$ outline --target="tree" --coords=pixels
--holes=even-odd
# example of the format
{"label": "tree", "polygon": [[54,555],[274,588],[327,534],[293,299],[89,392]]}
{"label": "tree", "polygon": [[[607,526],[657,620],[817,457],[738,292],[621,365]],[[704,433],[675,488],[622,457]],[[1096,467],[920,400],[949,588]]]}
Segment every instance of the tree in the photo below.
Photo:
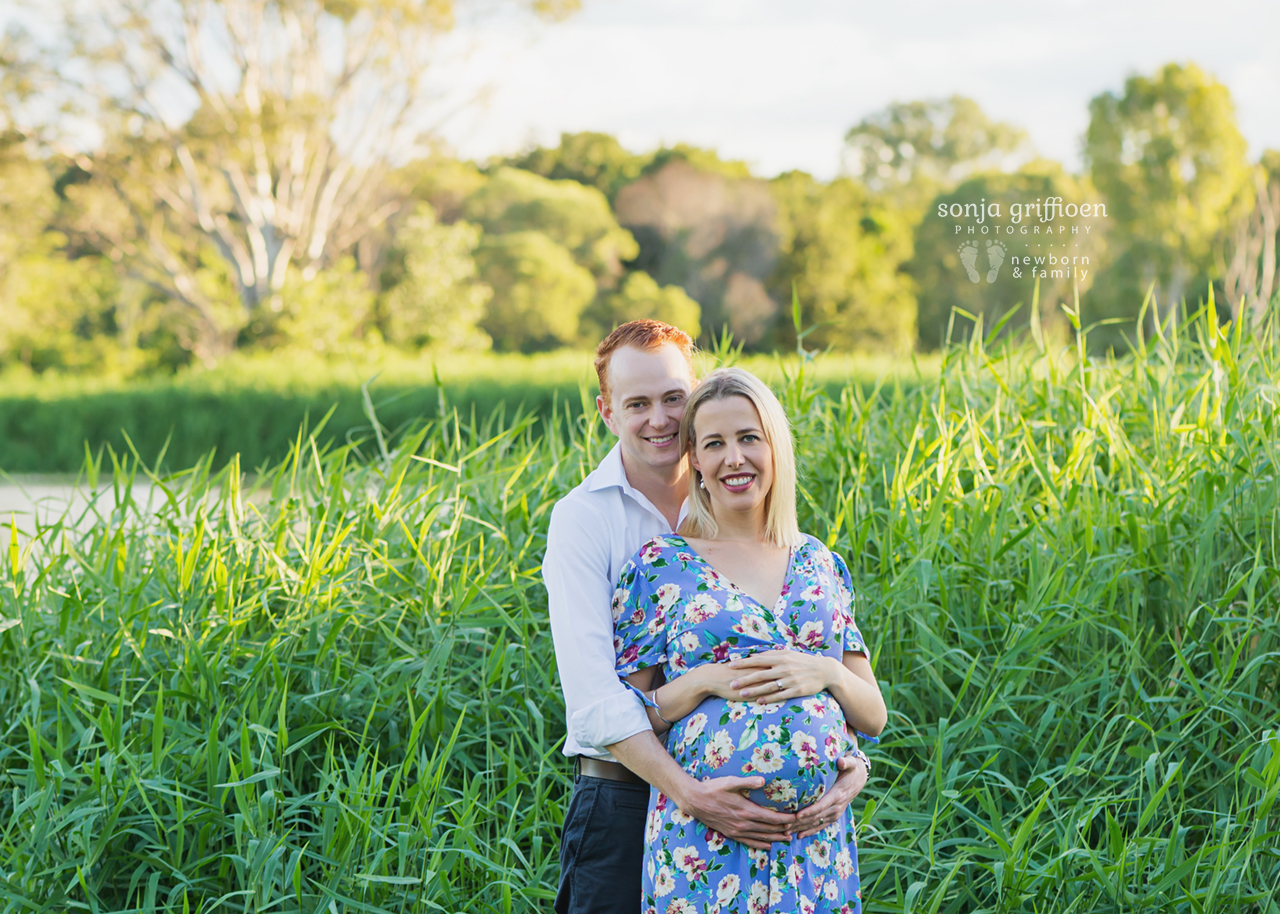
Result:
{"label": "tree", "polygon": [[506,164],[554,180],[572,180],[599,190],[611,201],[622,187],[638,178],[652,157],[633,154],[627,150],[611,135],[597,132],[561,133],[559,146],[553,147],[536,147],[520,155],[508,159]]}
{"label": "tree", "polygon": [[[430,155],[413,161],[398,169],[394,177],[395,182],[404,188],[408,200],[424,202],[430,206],[437,220],[448,225],[463,217],[463,210],[468,198],[485,184],[488,178],[474,163],[460,160],[436,150]],[[406,207],[400,212],[412,214],[416,210],[412,207]]]}
{"label": "tree", "polygon": [[[793,282],[799,299],[803,325],[815,328],[805,340],[808,346],[848,349],[885,349],[900,353],[909,351],[915,342],[916,306],[911,280],[901,269],[911,250],[911,231],[901,211],[881,205],[862,184],[843,177],[825,185],[802,172],[788,172],[769,183],[779,209],[780,259],[770,285],[774,299],[785,301],[790,297]],[[780,343],[794,346],[794,330],[788,323],[779,327]]]}
{"label": "tree", "polygon": [[475,253],[481,276],[494,292],[481,325],[498,350],[530,352],[566,346],[577,340],[581,315],[596,293],[596,284],[590,272],[578,264],[567,249],[540,231],[521,231],[483,237]]}
{"label": "tree", "polygon": [[501,167],[463,203],[462,210],[466,218],[481,225],[489,235],[537,230],[570,251],[577,262],[589,270],[601,288],[614,288],[623,271],[623,262],[634,258],[640,250],[633,236],[619,225],[605,197],[600,191],[571,180],[551,180],[517,169]]}
{"label": "tree", "polygon": [[114,278],[90,257],[69,264],[61,251],[65,239],[52,230],[58,204],[49,167],[37,157],[34,141],[18,128],[13,112],[29,94],[28,70],[14,39],[8,35],[0,44],[0,300],[0,364],[19,362],[38,372],[52,368],[75,369],[100,360],[92,337],[111,327],[111,300],[104,292]]}
{"label": "tree", "polygon": [[34,90],[33,70],[24,34],[13,31],[0,35],[0,278],[6,271],[8,264],[50,226],[57,204],[49,171],[37,157],[34,140],[18,121],[18,112]]}
{"label": "tree", "polygon": [[0,37],[0,134],[19,133],[16,112],[35,91],[34,68],[29,45],[29,37],[24,31],[10,26]]}
{"label": "tree", "polygon": [[678,327],[696,339],[700,333],[700,306],[678,286],[661,286],[648,274],[642,271],[630,272],[617,291],[599,297],[585,314],[580,335],[589,340],[599,340],[624,322],[642,319],[655,319]]}
{"label": "tree", "polygon": [[278,297],[280,311],[277,319],[271,322],[274,335],[273,344],[306,348],[322,353],[336,353],[347,349],[366,329],[374,315],[375,295],[352,257],[346,256],[333,265],[308,277],[296,267],[291,268]]}
{"label": "tree", "polygon": [[1271,305],[1273,293],[1280,288],[1277,275],[1277,245],[1280,240],[1280,151],[1267,150],[1253,171],[1254,205],[1247,215],[1239,219],[1230,231],[1226,243],[1227,255],[1219,260],[1219,271],[1223,277],[1224,297],[1235,320],[1246,314],[1256,324],[1264,317]]}
{"label": "tree", "polygon": [[1250,175],[1245,142],[1237,127],[1232,101],[1227,88],[1194,65],[1167,64],[1152,77],[1132,76],[1126,81],[1123,95],[1106,92],[1090,101],[1090,123],[1086,134],[1084,156],[1094,184],[1110,204],[1114,258],[1105,276],[1099,276],[1100,293],[1114,311],[1134,314],[1146,288],[1154,281],[1157,301],[1171,315],[1176,315],[1188,287],[1203,288],[1213,271],[1213,250],[1224,229],[1247,210]]}
{"label": "tree", "polygon": [[96,257],[66,258],[60,248],[61,236],[51,231],[37,236],[16,256],[8,259],[0,273],[0,363],[20,363],[37,373],[49,370],[129,373],[138,366],[141,354],[131,345],[121,345],[121,336],[128,336],[122,291],[110,263]]}
{"label": "tree", "polygon": [[[401,205],[401,196],[385,181],[389,169],[409,158],[428,130],[435,97],[425,82],[438,39],[455,25],[453,0],[412,3],[401,0],[87,0],[72,6],[66,29],[72,61],[61,72],[86,75],[79,87],[91,98],[106,142],[93,159],[93,182],[77,191],[85,207],[109,218],[82,218],[79,229],[138,276],[182,305],[190,317],[191,348],[204,360],[227,352],[255,309],[282,291],[291,266],[307,281],[365,239]],[[223,261],[237,300],[235,308],[206,291],[196,273],[210,255]],[[575,0],[521,0],[539,15],[557,17],[574,8]]]}
{"label": "tree", "polygon": [[677,142],[674,146],[665,146],[652,153],[641,174],[651,174],[664,170],[670,163],[679,162],[684,163],[701,172],[718,175],[733,180],[748,180],[753,176],[747,163],[740,160],[728,160],[721,158],[715,150]]}
{"label": "tree", "polygon": [[874,192],[890,195],[918,219],[924,207],[937,193],[954,187],[975,172],[1005,169],[1030,156],[1029,142],[1024,131],[1008,123],[992,121],[973,100],[957,95],[944,99],[894,103],[868,117],[849,130],[845,138],[844,167],[848,174],[863,181]]}
{"label": "tree", "polygon": [[0,277],[13,261],[31,247],[50,226],[56,211],[57,202],[48,168],[29,153],[27,138],[16,130],[10,129],[0,134]]}
{"label": "tree", "polygon": [[413,347],[433,345],[455,350],[481,350],[489,348],[492,340],[479,327],[494,290],[479,280],[474,254],[483,234],[479,226],[462,221],[449,225],[439,224],[429,204],[422,203],[400,229],[396,239],[404,254],[404,274],[401,282],[386,295],[383,333],[388,340],[399,345]]}
{"label": "tree", "polygon": [[731,177],[699,169],[677,155],[660,168],[621,189],[615,203],[618,221],[633,232],[640,244],[640,254],[633,266],[650,274],[661,285],[679,285],[701,305],[703,334],[717,335],[724,327],[749,345],[761,345],[774,326],[779,309],[763,284],[772,275],[778,260],[777,205],[763,180]]}

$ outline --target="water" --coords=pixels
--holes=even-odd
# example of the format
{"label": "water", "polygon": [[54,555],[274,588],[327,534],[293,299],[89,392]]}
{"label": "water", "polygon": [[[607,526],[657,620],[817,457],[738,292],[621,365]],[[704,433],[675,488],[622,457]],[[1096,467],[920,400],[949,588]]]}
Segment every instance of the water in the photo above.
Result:
{"label": "water", "polygon": [[[83,530],[91,526],[98,517],[108,514],[116,507],[116,497],[110,479],[101,480],[95,491],[83,479],[78,486],[74,477],[10,475],[0,479],[0,551],[7,554],[11,535],[11,522],[17,525],[20,543],[25,543],[37,528],[55,523],[60,519],[73,528]],[[132,488],[133,501],[145,511],[153,510],[163,498],[163,493],[157,493],[149,479],[135,479]]]}

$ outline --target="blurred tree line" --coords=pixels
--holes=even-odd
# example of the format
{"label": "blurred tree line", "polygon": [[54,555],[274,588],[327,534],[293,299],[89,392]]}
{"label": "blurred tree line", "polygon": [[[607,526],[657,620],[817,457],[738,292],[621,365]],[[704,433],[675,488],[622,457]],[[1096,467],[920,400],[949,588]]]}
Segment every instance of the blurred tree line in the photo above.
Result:
{"label": "blurred tree line", "polygon": [[[461,161],[431,143],[421,117],[433,99],[422,78],[432,43],[455,26],[454,3],[404,4],[395,0],[132,0],[73,5],[62,44],[52,50],[13,30],[0,43],[0,367],[133,374],[216,360],[235,350],[298,346],[325,352],[358,345],[530,352],[592,343],[624,319],[655,317],[678,324],[705,341],[727,330],[753,350],[794,346],[790,302],[796,293],[811,346],[902,353],[942,342],[956,308],[989,321],[1020,305],[1011,327],[1029,321],[1034,280],[970,281],[952,222],[935,217],[939,205],[1049,198],[1106,201],[1109,219],[1094,224],[1088,247],[1095,267],[1081,283],[1085,320],[1114,322],[1109,344],[1121,344],[1150,289],[1152,319],[1176,319],[1180,304],[1214,289],[1225,315],[1259,315],[1275,304],[1280,152],[1250,163],[1226,88],[1193,65],[1170,65],[1091,101],[1083,175],[1036,156],[1022,130],[991,119],[966,97],[895,103],[849,129],[840,177],[826,182],[797,170],[766,179],[712,151],[681,145],[638,154],[602,133],[564,134],[558,144],[483,163]],[[1058,306],[1072,299],[1071,279],[1042,279],[1039,323],[1066,333]],[[576,3],[521,0],[533,15],[555,20],[573,11]]]}

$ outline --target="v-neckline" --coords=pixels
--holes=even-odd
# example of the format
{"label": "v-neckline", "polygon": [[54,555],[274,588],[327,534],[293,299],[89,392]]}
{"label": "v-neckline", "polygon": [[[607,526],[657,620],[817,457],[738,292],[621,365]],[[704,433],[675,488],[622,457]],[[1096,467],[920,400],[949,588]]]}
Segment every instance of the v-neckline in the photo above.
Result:
{"label": "v-neckline", "polygon": [[789,547],[782,585],[778,595],[771,607],[767,606],[760,600],[747,592],[719,570],[695,547],[682,535],[676,534],[691,554],[703,565],[709,569],[734,592],[751,601],[761,608],[772,613],[776,617],[779,613],[779,605],[789,592],[789,588],[792,578],[792,570],[798,546]]}

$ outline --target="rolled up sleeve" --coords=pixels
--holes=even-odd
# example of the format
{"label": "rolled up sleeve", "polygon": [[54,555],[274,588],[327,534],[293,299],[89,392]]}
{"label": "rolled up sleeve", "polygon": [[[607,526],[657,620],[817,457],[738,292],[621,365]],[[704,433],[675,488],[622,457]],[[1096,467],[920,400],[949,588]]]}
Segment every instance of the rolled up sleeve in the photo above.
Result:
{"label": "rolled up sleeve", "polygon": [[641,702],[618,678],[615,666],[614,630],[611,608],[614,585],[610,565],[608,524],[604,517],[587,505],[564,499],[552,511],[542,572],[548,592],[549,614],[558,668],[565,701],[568,731],[564,754],[606,755],[605,747],[652,728]]}

